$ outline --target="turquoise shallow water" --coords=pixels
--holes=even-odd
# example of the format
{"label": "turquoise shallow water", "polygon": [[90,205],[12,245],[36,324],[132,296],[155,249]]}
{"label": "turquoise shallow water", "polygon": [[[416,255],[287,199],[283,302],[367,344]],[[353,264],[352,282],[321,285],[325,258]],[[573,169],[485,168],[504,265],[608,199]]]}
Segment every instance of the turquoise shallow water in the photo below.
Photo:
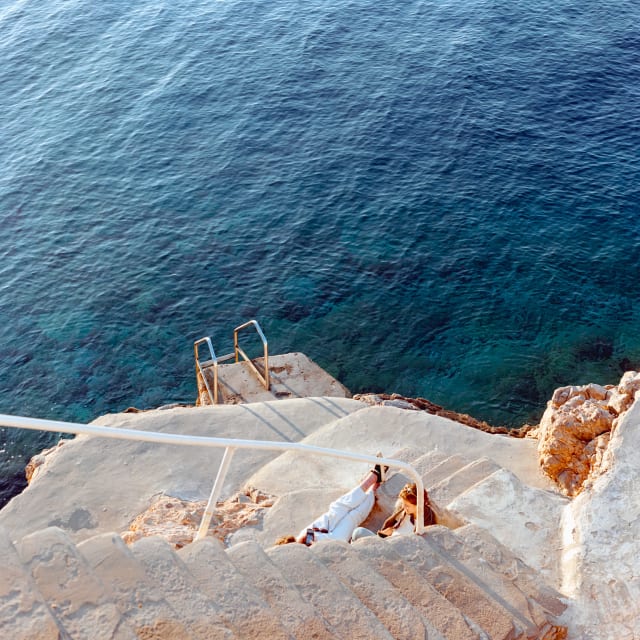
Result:
{"label": "turquoise shallow water", "polygon": [[[230,349],[232,327],[254,316],[263,324],[273,352],[304,351],[354,391],[378,390],[420,396],[491,422],[516,426],[538,418],[554,387],[571,383],[615,383],[623,370],[640,366],[639,316],[640,198],[640,7],[637,3],[488,1],[440,2],[295,2],[187,1],[139,3],[27,0],[0,3],[0,162],[0,412],[86,422],[105,412],[195,400],[192,340],[210,334],[220,352]],[[0,439],[1,493],[16,490],[27,457],[52,440],[49,436],[3,431]]]}

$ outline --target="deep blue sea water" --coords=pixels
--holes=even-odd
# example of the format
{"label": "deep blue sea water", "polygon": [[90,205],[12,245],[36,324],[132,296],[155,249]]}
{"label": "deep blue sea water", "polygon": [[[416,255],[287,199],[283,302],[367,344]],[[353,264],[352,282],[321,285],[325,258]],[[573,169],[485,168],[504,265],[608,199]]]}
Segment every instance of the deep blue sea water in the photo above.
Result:
{"label": "deep blue sea water", "polygon": [[[261,321],[273,352],[304,351],[355,392],[374,390],[419,396],[497,424],[517,425],[538,419],[554,387],[587,382],[616,383],[624,369],[640,367],[640,3],[563,0],[428,0],[242,1],[3,0],[0,11],[0,412],[85,422],[105,413],[196,400],[192,341],[209,334],[220,352],[230,351],[232,327],[252,317]],[[0,432],[0,495],[16,489],[28,457],[56,438],[5,429]]]}

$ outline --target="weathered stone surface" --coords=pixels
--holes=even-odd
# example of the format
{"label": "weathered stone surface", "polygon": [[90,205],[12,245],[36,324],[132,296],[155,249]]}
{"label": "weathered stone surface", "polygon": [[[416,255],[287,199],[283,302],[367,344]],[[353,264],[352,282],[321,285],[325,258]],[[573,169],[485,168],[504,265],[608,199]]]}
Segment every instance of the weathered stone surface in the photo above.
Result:
{"label": "weathered stone surface", "polygon": [[[429,528],[423,537],[429,544],[434,545],[443,556],[461,572],[466,575],[485,591],[492,594],[495,599],[518,620],[525,630],[527,637],[545,637],[551,632],[565,633],[567,629],[555,624],[553,615],[546,611],[530,594],[531,584],[519,585],[509,574],[510,567],[505,567],[501,556],[495,565],[487,559],[487,555],[483,555],[475,545],[468,543],[463,535],[457,535],[446,527],[435,526]],[[528,569],[531,575],[536,575],[532,569],[521,567],[522,571]],[[495,540],[491,546],[501,547]],[[559,614],[566,608],[563,604]]]}
{"label": "weathered stone surface", "polygon": [[558,618],[567,608],[567,604],[563,601],[560,593],[547,585],[537,570],[527,564],[510,549],[495,538],[488,530],[476,525],[465,525],[450,533],[462,541],[461,553],[477,556],[499,571],[504,578],[514,583],[527,597],[532,599],[551,615]]}
{"label": "weathered stone surface", "polygon": [[[246,360],[231,364],[222,364],[218,366],[218,402],[229,404],[264,402],[285,399],[323,396],[328,397],[348,398],[352,395],[347,388],[303,353],[295,352],[285,354],[271,355],[269,359],[270,387],[267,391]],[[214,393],[214,366],[205,366],[203,370],[206,382],[198,370],[196,378],[198,389],[197,405],[202,406],[212,404],[207,387]],[[264,357],[259,357],[251,360],[263,376],[264,373]]]}
{"label": "weathered stone surface", "polygon": [[550,585],[558,587],[562,579],[559,570],[562,541],[558,526],[565,508],[569,501],[564,496],[528,486],[507,470],[501,469],[456,498],[447,505],[447,510],[458,522],[475,524],[485,529],[517,555],[536,568]]}
{"label": "weathered stone surface", "polygon": [[36,637],[40,640],[58,640],[64,629],[51,614],[31,575],[25,569],[6,531],[0,527],[0,555],[2,566],[0,573],[0,637],[12,640],[32,640]]}
{"label": "weathered stone surface", "polygon": [[44,465],[47,461],[48,457],[60,447],[70,440],[68,439],[61,439],[56,445],[44,450],[38,454],[34,455],[27,464],[25,468],[25,474],[28,485],[42,470]]}
{"label": "weathered stone surface", "polygon": [[375,537],[366,537],[352,544],[359,556],[373,567],[401,592],[404,597],[434,626],[441,635],[448,639],[463,640],[479,640],[480,635],[470,627],[460,610],[439,593],[433,586],[423,580],[418,572],[410,567],[397,552],[388,544],[388,540]]}
{"label": "weathered stone surface", "polygon": [[507,435],[519,438],[525,437],[530,430],[535,428],[531,425],[524,425],[519,428],[510,428],[502,426],[493,426],[483,421],[478,420],[466,414],[448,410],[422,397],[415,398],[407,397],[397,394],[371,393],[355,394],[354,399],[359,400],[371,406],[395,407],[407,410],[422,411],[452,420],[458,423],[477,429],[486,433]]}
{"label": "weathered stone surface", "polygon": [[[125,530],[134,517],[146,509],[153,496],[165,494],[188,500],[207,500],[224,450],[199,447],[127,441],[90,436],[80,436],[53,450],[29,486],[0,510],[0,526],[4,526],[15,539],[48,526],[58,526],[68,532],[74,541],[79,541],[100,533]],[[296,442],[303,439],[318,428],[363,408],[364,404],[345,398],[305,398],[296,400],[283,400],[273,403],[161,410],[105,415],[94,421],[97,425],[168,433]],[[242,488],[248,476],[278,454],[270,451],[244,450],[235,454],[220,499],[227,499]]]}
{"label": "weathered stone surface", "polygon": [[391,633],[395,640],[414,640],[418,638],[429,638],[429,640],[444,640],[444,638],[431,623],[422,616],[400,592],[385,578],[359,557],[356,550],[349,544],[338,541],[327,541],[311,546],[312,553],[328,568],[372,611]]}
{"label": "weathered stone surface", "polygon": [[473,621],[491,640],[512,640],[521,635],[523,629],[516,619],[488,592],[479,587],[476,583],[450,563],[420,536],[394,536],[385,541],[402,557],[404,562],[409,565],[416,571],[469,619]]}
{"label": "weathered stone surface", "polygon": [[[206,508],[207,501],[188,501],[164,495],[157,497],[147,509],[133,520],[126,531],[121,534],[126,543],[130,544],[144,537],[159,535],[178,549],[188,545],[194,540]],[[208,534],[225,543],[232,534],[241,529],[261,525],[266,510],[273,506],[274,498],[254,489],[238,493],[225,501],[218,502],[210,526]]]}
{"label": "weathered stone surface", "polygon": [[[553,487],[552,481],[541,472],[537,459],[537,441],[532,438],[514,438],[492,435],[422,411],[406,411],[392,407],[366,407],[323,427],[305,439],[305,444],[356,451],[373,455],[380,450],[386,457],[401,447],[415,448],[427,452],[435,451],[450,456],[460,453],[466,456],[466,463],[485,456],[513,472],[530,485],[548,489]],[[263,467],[249,479],[249,483],[273,495],[281,496],[293,489],[328,488],[336,487],[344,492],[352,488],[367,470],[367,465],[362,463],[348,463],[343,460],[315,456],[299,452],[287,452]]]}
{"label": "weathered stone surface", "polygon": [[[613,431],[605,457],[607,472],[594,480],[593,485],[572,500],[566,508],[562,522],[563,541],[562,570],[563,575],[562,592],[570,599],[571,605],[564,616],[570,625],[570,638],[587,638],[591,640],[632,640],[640,636],[640,495],[638,453],[640,449],[640,402],[636,402]],[[628,379],[631,387],[636,382]]]}
{"label": "weathered stone surface", "polygon": [[199,590],[197,581],[174,552],[171,546],[164,539],[157,537],[148,537],[135,542],[131,547],[131,552],[142,565],[149,578],[161,589],[164,596],[174,610],[180,611],[183,620],[187,625],[190,633],[195,640],[230,640],[236,636],[225,626],[220,608]]}
{"label": "weathered stone surface", "polygon": [[247,640],[259,640],[266,637],[272,640],[287,640],[292,637],[284,628],[273,611],[250,581],[244,578],[227,556],[221,543],[214,539],[208,538],[189,545],[179,551],[178,555],[198,582],[200,588],[212,601],[216,602],[220,610],[224,624],[233,630],[240,639]]}
{"label": "weathered stone surface", "polygon": [[23,562],[28,566],[40,592],[73,640],[103,638],[107,640],[135,640],[135,634],[122,618],[116,606],[109,599],[104,586],[94,573],[66,534],[58,528],[51,527],[25,537],[18,546],[18,552]]}
{"label": "weathered stone surface", "polygon": [[313,605],[336,635],[354,640],[369,640],[373,638],[381,640],[393,640],[392,636],[376,617],[349,589],[345,587],[335,575],[316,559],[311,549],[299,544],[290,544],[271,548],[267,553],[271,560],[300,592],[305,599]]}
{"label": "weathered stone surface", "polygon": [[148,577],[142,565],[132,554],[118,535],[112,533],[99,535],[82,542],[78,549],[104,585],[109,598],[118,608],[127,624],[132,628],[138,638],[146,640],[194,640],[188,630],[188,623],[182,619],[181,611],[173,609],[164,597],[158,585]]}
{"label": "weathered stone surface", "polygon": [[604,452],[607,446],[609,434],[625,411],[630,407],[640,386],[640,373],[630,371],[625,373],[617,387],[605,387],[595,384],[562,387],[555,391],[542,418],[537,431],[540,464],[545,474],[555,481],[563,493],[570,496],[578,495],[587,482],[591,482],[605,470],[603,466]]}
{"label": "weathered stone surface", "polygon": [[276,567],[258,544],[249,541],[231,547],[226,553],[239,571],[257,588],[264,599],[272,608],[283,625],[296,640],[338,640],[339,636],[330,631],[328,625],[311,604],[304,599],[296,587],[288,581],[280,569]]}
{"label": "weathered stone surface", "polygon": [[456,497],[460,495],[477,483],[501,468],[500,466],[487,458],[481,458],[470,463],[436,484],[430,487],[429,492],[431,497],[436,504],[443,508]]}

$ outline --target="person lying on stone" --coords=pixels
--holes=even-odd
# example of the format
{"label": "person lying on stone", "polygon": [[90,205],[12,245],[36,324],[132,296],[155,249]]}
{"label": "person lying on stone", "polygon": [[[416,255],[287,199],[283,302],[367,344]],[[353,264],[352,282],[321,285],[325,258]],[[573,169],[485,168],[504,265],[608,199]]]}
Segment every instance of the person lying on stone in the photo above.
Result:
{"label": "person lying on stone", "polygon": [[279,538],[274,544],[279,545],[296,542],[309,546],[316,541],[334,539],[349,542],[353,532],[367,517],[373,508],[375,501],[375,492],[383,480],[387,468],[377,464],[365,477],[358,486],[331,503],[327,511],[304,528],[300,532],[297,536],[290,535]]}
{"label": "person lying on stone", "polygon": [[[386,519],[382,526],[377,532],[377,534],[370,530],[362,527],[357,527],[352,534],[352,541],[369,536],[377,535],[382,538],[394,535],[413,533],[415,530],[415,520],[417,516],[417,489],[415,483],[407,483],[399,493],[395,512]],[[426,490],[424,490],[424,526],[435,524],[435,515],[431,507],[430,501]]]}

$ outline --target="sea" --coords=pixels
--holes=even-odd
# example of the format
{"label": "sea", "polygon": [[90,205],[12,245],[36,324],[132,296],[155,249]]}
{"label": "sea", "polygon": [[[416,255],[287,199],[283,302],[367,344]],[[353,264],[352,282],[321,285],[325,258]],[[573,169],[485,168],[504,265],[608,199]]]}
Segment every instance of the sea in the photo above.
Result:
{"label": "sea", "polygon": [[[551,0],[268,0],[0,0],[0,413],[85,423],[109,412],[196,401],[193,341],[209,335],[218,354],[231,352],[234,327],[252,318],[260,321],[272,353],[303,351],[355,393],[371,391],[417,396],[495,424],[515,427],[538,421],[555,387],[592,382],[615,385],[625,370],[640,368],[640,5],[637,1]],[[0,428],[0,504],[24,487],[24,465],[30,456],[57,441],[59,435]],[[247,333],[247,351],[259,356],[260,344]]]}

